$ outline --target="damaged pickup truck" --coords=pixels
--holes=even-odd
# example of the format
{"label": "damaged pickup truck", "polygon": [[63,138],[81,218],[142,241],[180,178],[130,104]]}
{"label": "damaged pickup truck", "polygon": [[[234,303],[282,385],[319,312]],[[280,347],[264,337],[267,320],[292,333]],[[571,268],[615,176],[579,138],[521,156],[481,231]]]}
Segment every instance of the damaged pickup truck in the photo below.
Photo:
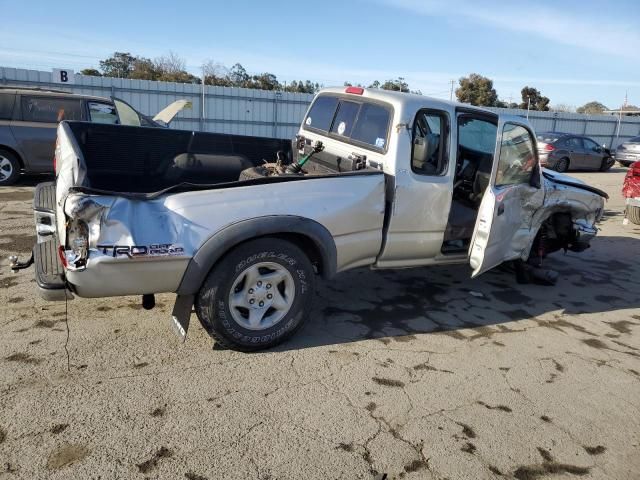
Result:
{"label": "damaged pickup truck", "polygon": [[[295,141],[65,121],[59,125],[56,153],[56,183],[38,185],[34,202],[38,242],[34,248],[37,284],[45,299],[142,295],[145,308],[153,307],[155,293],[172,292],[178,294],[171,318],[180,336],[186,336],[192,309],[208,333],[224,346],[245,351],[275,346],[294,333],[308,317],[317,274],[326,278],[355,267],[379,269],[469,263],[474,277],[508,260],[520,265],[520,280],[525,281],[548,254],[559,249],[585,250],[596,233],[606,194],[575,179],[540,169],[535,134],[524,118],[498,115],[482,109],[410,94],[350,87],[323,89],[310,105]],[[26,266],[13,258],[14,270]]]}

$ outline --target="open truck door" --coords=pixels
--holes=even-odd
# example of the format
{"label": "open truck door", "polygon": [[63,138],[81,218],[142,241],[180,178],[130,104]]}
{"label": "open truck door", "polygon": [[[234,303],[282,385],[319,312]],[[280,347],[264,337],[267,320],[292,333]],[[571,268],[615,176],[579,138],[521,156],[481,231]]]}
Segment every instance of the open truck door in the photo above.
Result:
{"label": "open truck door", "polygon": [[472,278],[506,261],[520,258],[531,234],[530,230],[533,214],[543,205],[544,197],[535,136],[526,123],[516,117],[500,118],[498,126],[498,133],[490,180],[482,198],[469,251],[469,263],[473,269]]}

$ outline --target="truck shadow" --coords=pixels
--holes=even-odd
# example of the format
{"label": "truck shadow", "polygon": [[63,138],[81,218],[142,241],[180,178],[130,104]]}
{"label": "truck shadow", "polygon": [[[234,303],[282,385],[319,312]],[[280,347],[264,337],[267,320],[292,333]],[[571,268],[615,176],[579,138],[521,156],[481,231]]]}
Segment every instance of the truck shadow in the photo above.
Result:
{"label": "truck shadow", "polygon": [[[609,312],[640,307],[640,264],[632,259],[640,258],[640,240],[632,237],[598,237],[589,251],[580,254],[559,252],[550,256],[544,266],[560,272],[560,278],[556,286],[518,285],[512,273],[496,269],[475,279],[469,278],[470,270],[465,266],[449,266],[389,271],[356,270],[342,274],[330,281],[321,282],[309,323],[289,341],[275,350],[291,350],[317,346],[356,342],[367,339],[377,339],[383,343],[411,341],[418,334],[439,333],[461,340],[494,339],[504,334],[522,331],[523,327],[510,322],[530,320],[543,327],[558,329],[572,329],[592,336],[578,315]],[[619,320],[640,325],[640,316],[622,315]],[[613,335],[621,332],[617,320],[609,323]],[[632,229],[640,233],[640,228]]]}

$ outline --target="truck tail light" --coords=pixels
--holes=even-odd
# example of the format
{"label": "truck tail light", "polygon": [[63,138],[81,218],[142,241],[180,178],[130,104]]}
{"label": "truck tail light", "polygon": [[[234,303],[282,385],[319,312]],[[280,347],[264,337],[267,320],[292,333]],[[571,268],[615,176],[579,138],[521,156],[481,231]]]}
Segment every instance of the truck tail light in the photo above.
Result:
{"label": "truck tail light", "polygon": [[350,86],[345,89],[345,93],[355,94],[360,95],[362,95],[364,91],[364,88],[360,87],[356,87]]}
{"label": "truck tail light", "polygon": [[545,144],[544,149],[545,151],[550,152],[551,152],[555,150],[555,147],[551,144]]}
{"label": "truck tail light", "polygon": [[82,221],[78,220],[72,222],[67,232],[67,241],[69,248],[63,251],[65,267],[72,270],[80,270],[86,267],[88,257],[89,239],[89,232],[88,225]]}

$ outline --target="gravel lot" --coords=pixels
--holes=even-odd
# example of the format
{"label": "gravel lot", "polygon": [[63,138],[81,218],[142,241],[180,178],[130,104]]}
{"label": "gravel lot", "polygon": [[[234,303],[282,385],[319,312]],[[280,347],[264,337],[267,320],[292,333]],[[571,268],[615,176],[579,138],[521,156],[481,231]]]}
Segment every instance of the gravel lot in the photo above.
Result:
{"label": "gravel lot", "polygon": [[554,254],[549,260],[562,275],[557,287],[519,286],[512,275],[497,271],[470,281],[467,267],[382,271],[356,270],[320,285],[311,321],[292,341],[273,351],[245,354],[217,349],[194,318],[185,344],[172,334],[169,319],[173,295],[160,295],[155,310],[142,311],[139,298],[79,299],[68,303],[70,372],[67,368],[65,303],[44,303],[36,296],[32,269],[15,275],[8,270],[8,253],[28,252],[34,240],[31,207],[34,179],[27,179],[18,187],[0,189],[0,389],[0,479],[73,478],[299,479],[364,478],[474,479],[495,478],[537,479],[566,477],[640,479],[640,226],[622,225],[623,201],[620,192],[624,170],[614,168],[611,172],[574,174],[611,193],[601,231],[590,250],[581,254]]}

